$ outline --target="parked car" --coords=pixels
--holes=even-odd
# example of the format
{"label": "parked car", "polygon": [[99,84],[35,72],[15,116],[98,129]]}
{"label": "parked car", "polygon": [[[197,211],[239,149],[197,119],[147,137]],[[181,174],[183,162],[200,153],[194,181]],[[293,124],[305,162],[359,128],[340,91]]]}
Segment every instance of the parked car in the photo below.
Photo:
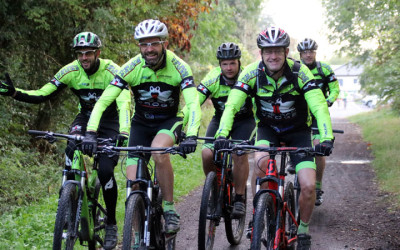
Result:
{"label": "parked car", "polygon": [[375,95],[369,95],[365,96],[365,97],[361,99],[362,103],[370,108],[375,108],[379,100],[379,97]]}

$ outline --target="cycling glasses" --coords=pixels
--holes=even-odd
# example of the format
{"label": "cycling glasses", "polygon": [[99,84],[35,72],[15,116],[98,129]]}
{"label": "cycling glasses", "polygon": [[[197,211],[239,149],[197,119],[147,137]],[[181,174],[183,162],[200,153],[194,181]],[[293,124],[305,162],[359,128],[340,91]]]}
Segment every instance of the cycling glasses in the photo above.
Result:
{"label": "cycling glasses", "polygon": [[142,48],[153,47],[157,47],[163,44],[166,41],[154,41],[156,42],[146,43],[139,43],[139,47]]}
{"label": "cycling glasses", "polygon": [[94,56],[94,55],[96,51],[97,50],[89,50],[85,51],[75,51],[75,54],[79,57],[83,57],[85,55],[86,57],[90,57]]}
{"label": "cycling glasses", "polygon": [[306,50],[299,53],[304,54],[306,55],[309,54],[313,55],[311,54],[313,54],[317,51],[314,50]]}

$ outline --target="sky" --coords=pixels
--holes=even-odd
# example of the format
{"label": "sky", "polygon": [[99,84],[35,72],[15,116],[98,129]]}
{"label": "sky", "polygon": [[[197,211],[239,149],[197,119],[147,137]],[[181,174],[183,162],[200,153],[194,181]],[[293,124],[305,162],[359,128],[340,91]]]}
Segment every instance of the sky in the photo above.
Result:
{"label": "sky", "polygon": [[291,38],[295,38],[299,42],[305,38],[311,38],[315,40],[319,46],[317,52],[317,60],[325,60],[331,58],[333,54],[333,52],[337,47],[328,43],[327,36],[328,32],[327,21],[325,17],[325,12],[322,6],[322,0],[266,0],[263,5],[262,15],[270,16],[274,21],[273,25],[283,29],[288,33]]}

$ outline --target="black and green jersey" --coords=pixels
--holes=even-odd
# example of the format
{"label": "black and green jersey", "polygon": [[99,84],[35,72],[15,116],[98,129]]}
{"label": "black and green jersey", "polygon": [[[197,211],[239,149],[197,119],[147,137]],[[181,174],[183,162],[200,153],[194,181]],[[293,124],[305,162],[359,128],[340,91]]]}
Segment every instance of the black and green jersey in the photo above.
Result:
{"label": "black and green jersey", "polygon": [[313,74],[316,81],[318,85],[322,91],[325,97],[328,102],[333,103],[335,102],[338,96],[340,91],[339,86],[339,84],[333,71],[331,67],[328,63],[321,61],[317,61],[314,68],[310,69]]}
{"label": "black and green jersey", "polygon": [[197,136],[198,129],[200,124],[201,114],[200,107],[191,69],[185,62],[172,52],[167,50],[163,65],[159,70],[155,71],[145,65],[145,61],[140,54],[128,61],[121,69],[116,77],[110,84],[103,95],[98,102],[89,121],[88,130],[97,130],[99,119],[99,115],[119,93],[123,89],[130,87],[134,95],[135,107],[134,120],[147,125],[156,124],[169,118],[176,117],[179,109],[179,99],[181,91],[189,111],[189,118],[187,136]]}
{"label": "black and green jersey", "polygon": [[[14,98],[20,101],[31,103],[41,103],[53,97],[66,88],[70,88],[71,90],[79,99],[80,112],[90,117],[90,115],[97,100],[98,100],[109,83],[115,76],[119,69],[119,66],[110,60],[104,59],[99,59],[100,64],[98,70],[93,74],[89,76],[81,66],[78,60],[76,60],[60,69],[49,83],[45,84],[41,89],[28,91],[26,90],[18,89],[15,97]],[[130,100],[130,95],[129,91],[124,91],[107,109],[104,113],[104,117],[111,118],[118,117],[118,113],[117,109],[119,109],[120,132],[129,132],[130,122],[129,116]]]}
{"label": "black and green jersey", "polygon": [[[215,113],[214,116],[219,119],[222,116],[228,96],[233,86],[228,85],[224,79],[222,72],[220,67],[216,67],[208,73],[196,89],[200,92],[199,97],[200,104],[203,104],[206,99],[210,97],[212,102],[215,109]],[[249,95],[240,109],[235,116],[235,121],[245,119],[253,116],[252,105],[252,100],[250,95]],[[240,69],[243,70],[243,68]]]}
{"label": "black and green jersey", "polygon": [[240,75],[237,82],[229,95],[216,137],[228,135],[232,125],[234,115],[238,112],[249,94],[254,97],[254,103],[256,110],[256,118],[258,126],[269,126],[274,129],[277,133],[286,133],[310,126],[311,120],[310,109],[317,119],[319,131],[322,136],[321,141],[333,139],[331,124],[328,108],[322,92],[318,87],[312,74],[306,66],[291,59],[286,59],[285,68],[283,74],[277,81],[267,75],[265,71],[265,66],[262,61],[253,63],[247,66]]}

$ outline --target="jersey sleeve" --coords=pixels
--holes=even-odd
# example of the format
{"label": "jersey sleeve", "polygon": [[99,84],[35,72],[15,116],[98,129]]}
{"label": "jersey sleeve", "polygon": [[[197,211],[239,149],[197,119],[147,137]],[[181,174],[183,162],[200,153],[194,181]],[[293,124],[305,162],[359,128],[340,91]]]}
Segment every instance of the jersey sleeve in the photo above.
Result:
{"label": "jersey sleeve", "polygon": [[338,97],[339,93],[340,93],[340,89],[338,81],[333,71],[329,65],[326,65],[326,68],[325,68],[327,72],[329,81],[328,84],[329,92],[329,96],[327,97],[327,101],[334,103]]}
{"label": "jersey sleeve", "polygon": [[[201,119],[201,110],[199,100],[198,92],[195,87],[183,87],[182,94],[184,98],[186,104],[185,108],[187,109],[185,116],[187,116],[187,123],[188,127],[186,132],[187,136],[197,136],[200,125]],[[186,80],[185,79],[183,84],[184,86]]]}
{"label": "jersey sleeve", "polygon": [[66,87],[66,85],[60,82],[55,78],[53,78],[50,82],[46,84],[41,88],[37,90],[24,90],[17,88],[16,89],[16,94],[14,97],[16,100],[29,103],[38,104],[46,101],[55,96],[60,92]]}
{"label": "jersey sleeve", "polygon": [[131,121],[130,116],[130,112],[131,98],[130,91],[127,89],[123,89],[117,98],[116,101],[119,113],[119,115],[120,133],[129,134],[130,130],[130,125]]}

